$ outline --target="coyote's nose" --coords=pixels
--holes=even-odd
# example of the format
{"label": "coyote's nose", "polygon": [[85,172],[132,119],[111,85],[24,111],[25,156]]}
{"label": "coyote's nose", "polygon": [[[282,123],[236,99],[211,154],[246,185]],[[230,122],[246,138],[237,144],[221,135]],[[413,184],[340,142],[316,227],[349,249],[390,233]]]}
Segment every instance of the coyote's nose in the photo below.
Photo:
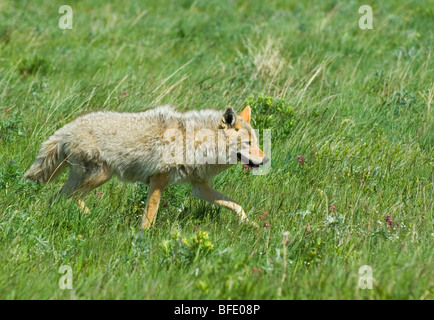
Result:
{"label": "coyote's nose", "polygon": [[271,160],[267,157],[266,156],[263,160],[262,164],[264,165],[270,161]]}

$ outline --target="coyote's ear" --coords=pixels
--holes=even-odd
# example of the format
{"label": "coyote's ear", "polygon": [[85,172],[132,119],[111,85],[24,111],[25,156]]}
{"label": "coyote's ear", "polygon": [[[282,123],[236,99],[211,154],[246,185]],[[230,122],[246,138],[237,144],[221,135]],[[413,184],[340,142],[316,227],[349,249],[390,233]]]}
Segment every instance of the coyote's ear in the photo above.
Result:
{"label": "coyote's ear", "polygon": [[231,126],[235,124],[236,116],[234,111],[232,107],[230,106],[228,106],[225,111],[223,115],[222,120],[223,123],[228,125]]}
{"label": "coyote's ear", "polygon": [[241,112],[240,116],[245,122],[250,123],[251,114],[251,110],[250,106],[248,106]]}

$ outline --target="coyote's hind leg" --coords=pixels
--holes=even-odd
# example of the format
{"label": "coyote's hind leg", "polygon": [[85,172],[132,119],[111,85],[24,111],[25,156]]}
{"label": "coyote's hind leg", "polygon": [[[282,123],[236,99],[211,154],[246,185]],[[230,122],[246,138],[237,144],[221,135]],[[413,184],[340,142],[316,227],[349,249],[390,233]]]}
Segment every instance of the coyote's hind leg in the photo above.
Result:
{"label": "coyote's hind leg", "polygon": [[85,214],[89,213],[89,209],[87,208],[83,199],[89,192],[105,183],[111,178],[111,174],[109,170],[105,167],[93,167],[90,169],[85,169],[81,167],[71,166],[70,172],[67,180],[58,193],[59,194],[63,194],[69,197],[73,196],[78,198],[77,202],[81,209]]}

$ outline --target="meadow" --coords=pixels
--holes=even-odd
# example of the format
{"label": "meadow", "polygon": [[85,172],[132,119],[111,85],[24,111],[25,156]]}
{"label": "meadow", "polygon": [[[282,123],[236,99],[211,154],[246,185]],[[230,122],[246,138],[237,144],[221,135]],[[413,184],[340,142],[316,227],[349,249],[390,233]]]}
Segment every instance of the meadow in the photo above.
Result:
{"label": "meadow", "polygon": [[[305,1],[219,1],[215,0],[147,1],[0,1],[0,299],[432,299],[434,291],[433,167],[434,133],[431,104],[434,94],[433,44],[434,10],[429,0],[373,2],[373,29],[359,29],[359,7],[366,2],[325,0]],[[272,148],[270,173],[256,176],[239,164],[216,177],[211,185],[240,202],[250,218],[262,226],[259,230],[242,224],[233,213],[193,198],[190,185],[173,185],[165,191],[154,227],[140,236],[140,222],[148,190],[146,185],[122,183],[115,178],[87,196],[86,203],[92,213],[84,215],[72,199],[48,203],[66,179],[66,173],[46,186],[23,180],[23,173],[30,167],[43,141],[57,129],[83,113],[98,110],[137,111],[169,103],[183,110],[232,106],[239,112],[250,104],[255,129],[271,129]],[[73,29],[59,29],[59,6],[67,4],[73,8]],[[73,290],[59,288],[59,267],[71,267]],[[370,271],[373,279],[371,289],[363,287],[370,282],[364,280]]]}

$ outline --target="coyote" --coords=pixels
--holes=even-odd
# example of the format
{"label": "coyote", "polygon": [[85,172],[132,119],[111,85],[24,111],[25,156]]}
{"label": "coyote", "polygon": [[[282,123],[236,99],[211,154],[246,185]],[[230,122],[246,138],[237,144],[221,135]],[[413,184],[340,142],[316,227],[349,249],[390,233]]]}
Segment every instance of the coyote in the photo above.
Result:
{"label": "coyote", "polygon": [[122,113],[106,111],[95,112],[83,115],[59,129],[43,144],[35,161],[25,174],[25,178],[44,183],[50,182],[64,169],[69,167],[70,171],[66,182],[57,194],[77,197],[77,202],[85,213],[90,212],[83,200],[86,194],[105,183],[114,175],[126,182],[140,182],[150,185],[141,227],[146,230],[154,223],[162,192],[170,183],[191,183],[193,187],[193,195],[201,199],[221,206],[234,212],[244,221],[248,221],[246,214],[238,203],[209,186],[210,179],[240,161],[254,169],[270,161],[259,148],[257,138],[250,124],[251,108],[247,106],[238,116],[230,106],[223,110],[206,109],[198,111],[177,112],[172,106],[161,106],[136,113]]}

